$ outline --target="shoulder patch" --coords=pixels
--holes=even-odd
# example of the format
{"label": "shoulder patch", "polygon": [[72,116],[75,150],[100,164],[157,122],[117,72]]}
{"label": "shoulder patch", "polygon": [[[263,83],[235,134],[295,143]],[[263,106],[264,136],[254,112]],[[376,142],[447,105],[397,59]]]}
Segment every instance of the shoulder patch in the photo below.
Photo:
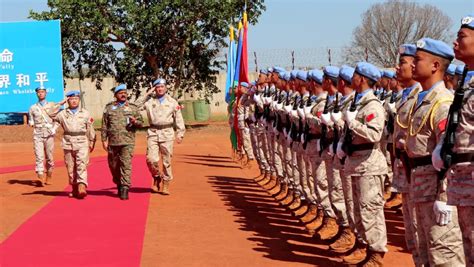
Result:
{"label": "shoulder patch", "polygon": [[368,115],[367,115],[365,119],[366,122],[369,122],[374,119],[376,115],[374,114],[376,113],[372,113]]}
{"label": "shoulder patch", "polygon": [[442,120],[438,123],[438,128],[440,132],[441,132],[445,131],[447,123],[447,118],[446,118]]}

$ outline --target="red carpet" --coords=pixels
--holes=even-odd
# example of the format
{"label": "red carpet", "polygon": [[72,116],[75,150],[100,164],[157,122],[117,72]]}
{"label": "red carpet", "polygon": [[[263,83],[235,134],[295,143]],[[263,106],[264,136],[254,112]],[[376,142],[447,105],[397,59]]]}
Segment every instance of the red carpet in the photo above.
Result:
{"label": "red carpet", "polygon": [[140,262],[150,196],[149,191],[151,180],[147,170],[144,156],[136,156],[133,161],[132,187],[129,201],[123,201],[116,197],[116,190],[109,171],[106,158],[96,158],[89,167],[89,194],[85,200],[72,199],[67,197],[68,192],[57,192],[58,196],[23,224],[8,238],[0,246],[0,267],[19,266],[139,266]]}

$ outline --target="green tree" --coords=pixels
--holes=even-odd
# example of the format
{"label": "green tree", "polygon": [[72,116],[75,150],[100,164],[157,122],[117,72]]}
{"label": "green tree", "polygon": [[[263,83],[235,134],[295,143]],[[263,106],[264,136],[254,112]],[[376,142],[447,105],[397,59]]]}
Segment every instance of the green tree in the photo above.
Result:
{"label": "green tree", "polygon": [[[61,20],[64,75],[69,78],[75,72],[81,79],[89,77],[96,81],[96,87],[100,90],[103,77],[109,75],[116,77],[117,81],[127,84],[139,96],[141,89],[148,87],[150,82],[158,77],[164,77],[173,87],[172,93],[176,98],[188,91],[198,91],[207,99],[219,91],[215,83],[215,77],[225,62],[218,59],[218,53],[225,47],[230,25],[235,25],[241,16],[245,4],[244,0],[113,0],[48,0],[49,11],[38,13],[30,10],[30,17],[37,20],[48,20],[57,19]],[[250,24],[255,24],[258,18],[265,9],[264,0],[247,1],[247,9]]]}

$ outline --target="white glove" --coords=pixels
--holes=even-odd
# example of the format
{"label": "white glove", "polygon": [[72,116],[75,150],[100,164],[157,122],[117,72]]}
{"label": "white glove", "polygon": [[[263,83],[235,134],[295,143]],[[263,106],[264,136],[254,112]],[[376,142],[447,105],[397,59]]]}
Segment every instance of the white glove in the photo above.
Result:
{"label": "white glove", "polygon": [[344,151],[342,149],[342,142],[338,142],[337,149],[336,153],[338,158],[342,160],[346,155]]}
{"label": "white glove", "polygon": [[305,115],[307,114],[311,114],[312,106],[304,106],[304,109],[303,107]]}
{"label": "white glove", "polygon": [[291,137],[291,129],[287,135],[287,139],[286,140],[287,146],[291,145],[292,141],[293,141]]}
{"label": "white glove", "polygon": [[260,97],[256,94],[254,94],[253,97],[254,102],[259,103],[260,99]]}
{"label": "white glove", "polygon": [[244,134],[250,134],[250,129],[246,127],[245,127],[243,131],[246,133]]}
{"label": "white glove", "polygon": [[299,118],[300,118],[304,119],[305,117],[304,110],[302,108],[298,108],[297,111]]}
{"label": "white glove", "polygon": [[392,113],[395,113],[396,112],[395,101],[394,103],[390,103],[389,101],[388,106],[389,108]]}
{"label": "white glove", "polygon": [[275,105],[275,109],[279,111],[282,110],[283,104],[281,103],[276,103]]}
{"label": "white glove", "polygon": [[321,122],[326,125],[328,126],[332,126],[333,124],[333,122],[332,122],[330,113],[322,113],[321,116]]}
{"label": "white glove", "polygon": [[345,113],[344,119],[347,124],[348,124],[355,119],[358,112],[356,111],[353,112],[349,110],[348,109]]}
{"label": "white glove", "polygon": [[332,142],[329,147],[329,152],[328,152],[331,157],[334,156],[334,148]]}
{"label": "white glove", "polygon": [[453,206],[447,205],[446,202],[439,201],[435,201],[433,206],[433,210],[435,214],[436,221],[438,225],[442,226],[446,225],[450,223],[452,219],[452,212]]}
{"label": "white glove", "polygon": [[292,108],[292,106],[290,105],[285,105],[283,108],[285,112],[289,114],[291,112]]}
{"label": "white glove", "polygon": [[298,114],[297,110],[291,110],[290,115],[291,116],[294,118],[298,118]]}
{"label": "white glove", "polygon": [[303,145],[305,138],[305,134],[303,134],[305,133],[301,134],[300,139],[300,140]]}
{"label": "white glove", "polygon": [[320,143],[320,139],[316,139],[316,151],[319,153],[321,149]]}
{"label": "white glove", "polygon": [[431,160],[432,158],[432,164],[434,168],[438,171],[441,171],[441,169],[444,169],[444,163],[441,157],[441,154],[442,142],[441,142],[438,144],[437,145],[432,153]]}
{"label": "white glove", "polygon": [[338,123],[342,118],[342,113],[340,112],[336,112],[338,113],[331,113],[331,119],[334,123]]}

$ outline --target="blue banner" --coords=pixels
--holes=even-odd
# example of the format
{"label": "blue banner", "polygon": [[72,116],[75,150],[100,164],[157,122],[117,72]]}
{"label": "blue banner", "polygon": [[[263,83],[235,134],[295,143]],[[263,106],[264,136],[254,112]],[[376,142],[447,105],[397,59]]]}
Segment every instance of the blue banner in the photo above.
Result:
{"label": "blue banner", "polygon": [[35,88],[42,87],[47,89],[47,100],[53,102],[58,102],[64,98],[61,44],[60,20],[53,20],[51,21],[17,22],[12,22],[0,23],[0,113],[21,112],[27,112],[30,106],[37,101]]}

